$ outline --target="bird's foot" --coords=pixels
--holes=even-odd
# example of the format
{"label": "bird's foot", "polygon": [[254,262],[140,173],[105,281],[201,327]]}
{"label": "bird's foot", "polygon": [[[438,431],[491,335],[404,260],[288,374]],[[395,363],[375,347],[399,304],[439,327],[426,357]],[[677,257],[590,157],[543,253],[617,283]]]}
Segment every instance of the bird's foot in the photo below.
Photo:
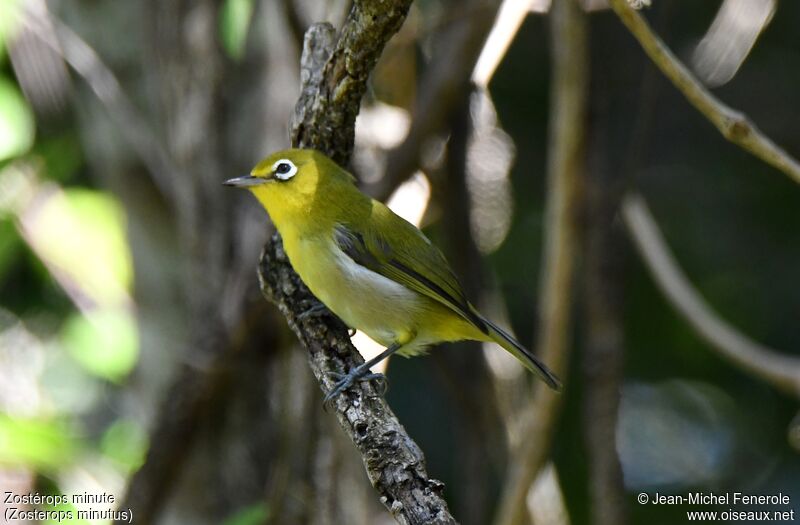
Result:
{"label": "bird's foot", "polygon": [[[320,302],[315,302],[308,308],[297,316],[297,320],[303,321],[312,318],[318,318],[327,316],[334,317],[336,316],[327,306]],[[356,332],[356,328],[347,327],[349,337],[352,338]]]}
{"label": "bird's foot", "polygon": [[362,369],[359,366],[348,373],[344,374],[333,372],[327,374],[338,380],[337,382],[324,398],[324,405],[329,405],[331,401],[355,383],[363,381],[377,381],[381,388],[380,395],[384,394],[388,388],[388,382],[386,378],[383,374],[370,372],[368,368]]}
{"label": "bird's foot", "polygon": [[330,311],[322,302],[316,301],[311,304],[312,305],[296,317],[299,320],[305,320],[311,318],[318,317],[322,317],[328,315],[332,315]]}

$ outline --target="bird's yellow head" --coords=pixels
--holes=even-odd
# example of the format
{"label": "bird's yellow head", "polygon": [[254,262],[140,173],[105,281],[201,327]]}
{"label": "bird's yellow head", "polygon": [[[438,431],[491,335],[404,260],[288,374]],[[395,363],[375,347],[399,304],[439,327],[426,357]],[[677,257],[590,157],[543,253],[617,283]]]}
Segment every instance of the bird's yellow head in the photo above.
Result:
{"label": "bird's yellow head", "polygon": [[310,217],[319,217],[321,205],[334,195],[341,194],[342,184],[355,190],[352,176],[323,154],[317,151],[308,149],[288,149],[271,154],[259,162],[248,175],[228,180],[223,184],[250,190],[264,207],[278,228],[287,223]]}

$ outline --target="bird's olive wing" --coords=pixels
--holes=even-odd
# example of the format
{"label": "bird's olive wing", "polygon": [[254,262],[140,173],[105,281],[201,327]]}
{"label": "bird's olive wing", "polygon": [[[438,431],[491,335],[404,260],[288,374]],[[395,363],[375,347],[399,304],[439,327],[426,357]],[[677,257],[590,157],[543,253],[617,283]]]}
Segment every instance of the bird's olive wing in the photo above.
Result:
{"label": "bird's olive wing", "polygon": [[443,255],[416,227],[394,215],[387,220],[392,236],[391,240],[378,230],[381,217],[373,214],[373,221],[365,228],[359,229],[349,225],[338,224],[335,228],[335,238],[338,245],[354,262],[441,303],[476,326],[482,332],[487,333],[488,329],[483,321],[476,313],[464,295],[461,286]]}

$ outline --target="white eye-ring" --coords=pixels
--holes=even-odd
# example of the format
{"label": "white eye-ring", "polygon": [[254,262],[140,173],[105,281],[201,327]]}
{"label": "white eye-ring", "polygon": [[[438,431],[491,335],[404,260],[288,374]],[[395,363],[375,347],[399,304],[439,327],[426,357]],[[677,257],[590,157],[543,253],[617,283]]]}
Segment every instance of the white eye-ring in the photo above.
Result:
{"label": "white eye-ring", "polygon": [[274,177],[282,181],[285,181],[290,179],[296,174],[298,170],[295,164],[291,161],[287,159],[280,159],[274,163],[272,169]]}

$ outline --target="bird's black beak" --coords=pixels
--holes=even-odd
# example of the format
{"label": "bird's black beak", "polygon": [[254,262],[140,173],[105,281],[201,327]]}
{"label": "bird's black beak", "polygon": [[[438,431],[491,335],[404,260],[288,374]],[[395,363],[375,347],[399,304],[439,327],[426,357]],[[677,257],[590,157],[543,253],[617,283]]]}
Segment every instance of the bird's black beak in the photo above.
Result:
{"label": "bird's black beak", "polygon": [[227,186],[244,188],[249,187],[260,185],[269,181],[262,177],[255,177],[251,175],[245,175],[239,177],[233,178],[225,181],[223,184]]}

